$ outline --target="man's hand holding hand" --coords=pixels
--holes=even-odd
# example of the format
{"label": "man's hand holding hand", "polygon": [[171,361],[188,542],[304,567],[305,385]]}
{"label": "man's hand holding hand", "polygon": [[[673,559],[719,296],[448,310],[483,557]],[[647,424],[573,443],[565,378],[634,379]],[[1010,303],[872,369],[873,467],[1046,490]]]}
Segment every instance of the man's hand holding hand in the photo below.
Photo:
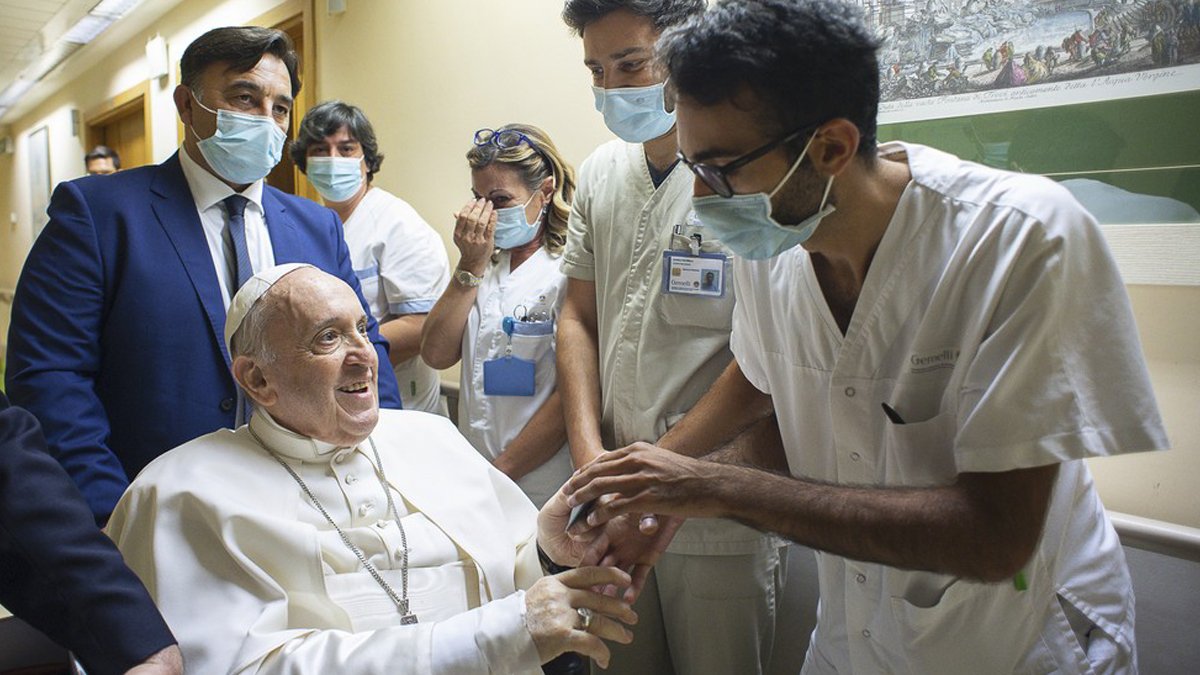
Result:
{"label": "man's hand holding hand", "polygon": [[714,489],[720,483],[716,479],[721,466],[713,463],[687,457],[647,443],[636,443],[624,448],[610,452],[576,472],[563,488],[569,506],[587,502],[605,495],[613,495],[599,502],[587,519],[587,524],[592,527],[603,524],[622,514],[664,514],[685,517],[721,517]]}

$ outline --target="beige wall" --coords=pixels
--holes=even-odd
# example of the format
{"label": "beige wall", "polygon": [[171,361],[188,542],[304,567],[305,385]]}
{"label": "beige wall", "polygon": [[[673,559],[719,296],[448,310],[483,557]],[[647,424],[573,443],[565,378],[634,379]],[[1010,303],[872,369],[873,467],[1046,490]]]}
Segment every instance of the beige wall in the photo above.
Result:
{"label": "beige wall", "polygon": [[[183,50],[193,39],[212,27],[246,22],[281,5],[291,6],[298,13],[305,3],[300,0],[188,0],[177,5],[159,20],[127,37],[112,51],[99,58],[95,57],[97,44],[86,47],[50,78],[59,81],[62,87],[31,111],[8,123],[8,134],[15,140],[16,150],[13,155],[0,155],[0,290],[12,289],[15,285],[24,259],[31,245],[35,218],[44,218],[44,214],[31,214],[27,148],[29,133],[43,126],[48,127],[50,142],[50,168],[52,184],[83,176],[84,137],[73,134],[71,110],[89,111],[146,80],[144,44],[157,33],[167,40],[170,60],[176,64]],[[174,88],[177,69],[173,67],[169,76],[150,84],[151,129],[147,130],[154,161],[166,159],[177,147],[177,120],[171,94]],[[7,336],[10,306],[3,303],[0,307],[0,336]]]}
{"label": "beige wall", "polygon": [[318,57],[318,100],[339,98],[362,107],[375,126],[386,159],[375,183],[407,200],[443,235],[454,262],[459,256],[450,239],[453,223],[450,214],[471,197],[469,174],[464,157],[476,129],[512,122],[531,123],[546,130],[569,162],[577,166],[595,146],[611,138],[593,107],[589,73],[582,64],[582,47],[560,20],[561,0],[527,0],[499,3],[476,0],[370,2],[366,0],[349,0],[347,12],[331,17],[319,11],[315,17]]}
{"label": "beige wall", "polygon": [[[469,197],[469,178],[463,157],[475,129],[517,120],[544,127],[576,167],[592,148],[610,137],[592,106],[588,75],[581,62],[581,47],[559,21],[560,0],[524,0],[500,3],[483,0],[348,0],[346,13],[328,17],[323,0],[318,0],[313,14],[317,56],[315,86],[318,101],[338,97],[363,107],[375,125],[387,159],[376,183],[410,201],[443,236],[454,261],[458,254],[450,243],[451,212]],[[1200,468],[1200,288],[1138,286],[1129,288],[1157,394],[1175,450],[1090,461],[1105,502],[1113,509],[1200,528],[1200,493],[1190,485]],[[82,173],[82,144],[70,134],[70,108],[86,110],[141,81],[142,44],[157,31],[167,39],[173,62],[191,39],[210,27],[249,20],[281,4],[270,0],[188,0],[11,126],[18,147],[15,156],[0,155],[0,289],[12,288],[30,243],[31,221],[23,145],[28,132],[44,124],[51,125],[51,175],[56,182]],[[161,160],[175,150],[175,122],[170,81],[152,87],[154,156]],[[7,331],[7,307],[0,307],[0,330]],[[19,215],[16,226],[8,224],[9,212]]]}
{"label": "beige wall", "polygon": [[[1090,465],[1105,504],[1110,509],[1200,528],[1200,492],[1195,485],[1200,473],[1200,287],[1132,286],[1129,290],[1157,399],[1172,446],[1169,451],[1090,460]],[[1107,386],[1120,387],[1123,383],[1113,382]]]}

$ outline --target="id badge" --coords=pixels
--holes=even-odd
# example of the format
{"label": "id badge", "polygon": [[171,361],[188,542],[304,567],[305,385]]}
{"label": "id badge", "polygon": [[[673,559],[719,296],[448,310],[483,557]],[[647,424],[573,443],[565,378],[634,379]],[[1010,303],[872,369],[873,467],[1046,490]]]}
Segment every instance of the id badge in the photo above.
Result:
{"label": "id badge", "polygon": [[502,357],[485,361],[483,365],[484,394],[491,396],[533,396],[535,392],[535,362],[507,355]]}
{"label": "id badge", "polygon": [[724,253],[692,253],[669,250],[664,251],[662,293],[719,298],[724,296],[726,288],[725,274],[727,257]]}

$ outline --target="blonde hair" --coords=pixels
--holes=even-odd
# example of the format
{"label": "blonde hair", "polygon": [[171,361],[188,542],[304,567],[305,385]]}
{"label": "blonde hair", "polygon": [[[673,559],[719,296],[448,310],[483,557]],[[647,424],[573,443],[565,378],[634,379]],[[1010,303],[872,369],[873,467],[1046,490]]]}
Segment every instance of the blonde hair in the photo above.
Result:
{"label": "blonde hair", "polygon": [[538,191],[546,178],[552,176],[554,180],[554,190],[549,207],[546,212],[546,224],[542,237],[542,245],[552,254],[558,254],[565,248],[570,207],[576,185],[574,170],[561,156],[546,132],[532,125],[518,124],[507,124],[495,130],[496,135],[505,131],[515,131],[521,133],[527,140],[509,148],[502,148],[492,143],[474,146],[467,152],[466,157],[472,170],[481,169],[493,164],[504,164],[514,169],[531,192]]}

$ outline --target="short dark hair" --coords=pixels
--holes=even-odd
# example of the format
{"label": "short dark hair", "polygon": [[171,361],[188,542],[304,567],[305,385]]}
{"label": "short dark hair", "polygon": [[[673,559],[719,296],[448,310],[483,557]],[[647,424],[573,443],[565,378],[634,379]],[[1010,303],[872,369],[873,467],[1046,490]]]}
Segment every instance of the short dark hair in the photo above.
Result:
{"label": "short dark hair", "polygon": [[304,173],[307,168],[307,151],[311,145],[324,142],[325,138],[346,126],[351,137],[362,146],[368,181],[379,171],[384,157],[379,151],[377,139],[371,123],[359,107],[336,100],[330,100],[319,104],[308,111],[300,125],[290,149],[291,156],[296,166]]}
{"label": "short dark hair", "polygon": [[690,17],[703,13],[706,5],[705,0],[566,0],[562,13],[563,22],[577,35],[582,35],[587,25],[614,11],[625,9],[652,20],[656,29],[660,32],[671,26],[681,23]]}
{"label": "short dark hair", "polygon": [[98,145],[85,155],[85,165],[93,160],[104,159],[111,159],[114,169],[120,169],[121,163],[119,155],[114,149],[104,145]]}
{"label": "short dark hair", "polygon": [[290,37],[280,30],[255,26],[213,28],[199,37],[186,48],[180,62],[182,84],[194,90],[198,79],[205,69],[216,63],[229,63],[228,67],[235,72],[246,72],[254,68],[265,54],[271,54],[279,58],[287,68],[291,84],[291,96],[296,97],[302,85],[298,75],[299,60]]}
{"label": "short dark hair", "polygon": [[[665,32],[656,49],[669,74],[670,87],[681,96],[706,106],[729,100],[747,89],[765,105],[765,122],[779,135],[836,118],[846,118],[857,126],[861,137],[858,153],[870,163],[876,154],[876,121],[879,98],[879,76],[876,53],[880,43],[863,21],[860,9],[843,0],[723,0],[707,12]],[[793,145],[803,146],[808,137],[801,137]]]}

